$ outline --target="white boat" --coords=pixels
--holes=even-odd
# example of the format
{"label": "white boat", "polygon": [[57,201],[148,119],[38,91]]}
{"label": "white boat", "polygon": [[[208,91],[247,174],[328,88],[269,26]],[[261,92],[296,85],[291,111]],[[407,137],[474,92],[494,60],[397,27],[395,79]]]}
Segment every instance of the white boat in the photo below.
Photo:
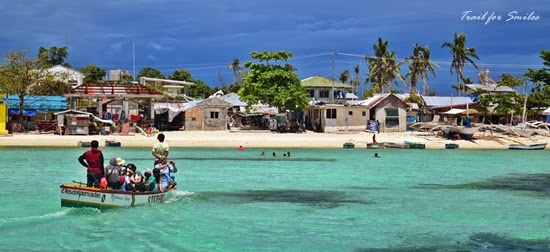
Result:
{"label": "white boat", "polygon": [[509,147],[510,150],[542,150],[546,148],[547,143],[542,143],[544,144],[533,144],[529,145],[515,144],[510,144]]}
{"label": "white boat", "polygon": [[80,182],[73,184],[64,184],[60,185],[61,193],[61,207],[90,207],[102,209],[125,207],[132,207],[142,205],[161,203],[165,201],[168,193],[174,189],[164,191],[140,192],[128,192],[124,191],[107,189],[107,190],[90,187],[87,187]]}
{"label": "white boat", "polygon": [[450,129],[452,133],[459,134],[461,139],[468,140],[472,139],[472,138],[477,131],[478,133],[478,129],[477,127],[475,128],[471,127],[469,128],[462,126],[454,126]]}

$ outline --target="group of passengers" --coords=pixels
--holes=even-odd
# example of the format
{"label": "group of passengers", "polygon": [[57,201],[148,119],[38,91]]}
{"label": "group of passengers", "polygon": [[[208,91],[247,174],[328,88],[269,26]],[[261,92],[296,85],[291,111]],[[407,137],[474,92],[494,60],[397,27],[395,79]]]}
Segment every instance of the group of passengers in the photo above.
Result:
{"label": "group of passengers", "polygon": [[155,158],[154,166],[153,170],[149,169],[145,169],[142,173],[138,171],[136,165],[132,164],[125,165],[125,160],[119,157],[115,158],[111,158],[108,165],[104,167],[104,160],[102,152],[98,149],[99,145],[98,141],[94,140],[91,143],[91,148],[78,158],[78,162],[87,168],[87,187],[93,187],[105,189],[108,188],[124,191],[142,192],[149,191],[164,191],[173,188],[177,185],[174,174],[177,170],[176,164],[172,161],[168,161],[167,157],[169,152],[169,147],[164,141],[164,134],[159,134],[156,138],[160,141],[153,146],[152,153]]}

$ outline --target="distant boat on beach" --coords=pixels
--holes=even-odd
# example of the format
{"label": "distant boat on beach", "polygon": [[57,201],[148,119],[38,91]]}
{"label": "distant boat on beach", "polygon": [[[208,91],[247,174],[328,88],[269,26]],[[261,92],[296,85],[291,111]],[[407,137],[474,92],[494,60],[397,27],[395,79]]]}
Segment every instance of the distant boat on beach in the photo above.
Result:
{"label": "distant boat on beach", "polygon": [[382,149],[384,148],[384,144],[380,143],[368,143],[367,145],[367,149]]}
{"label": "distant boat on beach", "polygon": [[469,127],[459,126],[454,126],[452,127],[451,127],[450,131],[455,134],[459,134],[460,138],[466,140],[471,140],[476,132],[480,131],[479,130],[478,128]]}
{"label": "distant boat on beach", "polygon": [[425,149],[425,145],[426,144],[413,142],[405,141],[404,140],[404,144],[406,144],[410,146],[410,149]]}
{"label": "distant boat on beach", "polygon": [[547,143],[542,143],[544,144],[533,144],[529,145],[517,144],[510,144],[508,149],[513,150],[542,150],[546,148]]}

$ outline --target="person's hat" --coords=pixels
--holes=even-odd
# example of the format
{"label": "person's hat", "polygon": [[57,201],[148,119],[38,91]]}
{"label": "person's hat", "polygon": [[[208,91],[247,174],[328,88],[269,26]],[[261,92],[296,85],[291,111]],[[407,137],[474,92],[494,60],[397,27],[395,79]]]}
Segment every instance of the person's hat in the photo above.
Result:
{"label": "person's hat", "polygon": [[115,159],[117,160],[116,161],[117,165],[123,165],[125,162],[125,160],[119,157]]}
{"label": "person's hat", "polygon": [[143,172],[145,173],[149,173],[152,174],[152,173],[151,169],[147,169]]}

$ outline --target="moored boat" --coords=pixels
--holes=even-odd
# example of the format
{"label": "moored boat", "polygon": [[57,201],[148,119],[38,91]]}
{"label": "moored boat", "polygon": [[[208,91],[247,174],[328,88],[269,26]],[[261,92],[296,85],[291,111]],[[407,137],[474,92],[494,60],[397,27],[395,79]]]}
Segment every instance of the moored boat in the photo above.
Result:
{"label": "moored boat", "polygon": [[445,145],[445,149],[458,149],[459,147],[459,145],[455,143],[448,143],[446,144]]}
{"label": "moored boat", "polygon": [[87,141],[79,141],[77,144],[77,146],[82,147],[91,147],[91,142]]}
{"label": "moored boat", "polygon": [[108,140],[105,141],[105,146],[108,147],[121,147],[121,143],[116,141]]}
{"label": "moored boat", "polygon": [[343,144],[343,148],[346,149],[353,149],[355,146],[355,144],[351,142],[347,142]]}
{"label": "moored boat", "polygon": [[414,142],[404,141],[404,144],[406,144],[410,146],[410,149],[425,149],[425,144],[419,143]]}
{"label": "moored boat", "polygon": [[132,207],[140,205],[144,205],[157,203],[161,203],[165,201],[168,193],[174,189],[164,191],[140,192],[130,192],[110,189],[104,190],[91,187],[87,187],[81,183],[76,184],[64,184],[60,185],[61,193],[61,207],[89,207],[101,209],[106,209],[124,207]]}
{"label": "moored boat", "polygon": [[544,144],[533,144],[529,145],[517,144],[510,144],[508,149],[513,150],[542,150],[546,148],[547,143],[542,143]]}
{"label": "moored boat", "polygon": [[380,143],[368,143],[367,145],[367,149],[382,149],[384,148],[384,144]]}
{"label": "moored boat", "polygon": [[410,145],[403,143],[393,143],[387,142],[389,143],[384,143],[385,147],[388,148],[407,149],[411,148],[410,147]]}

